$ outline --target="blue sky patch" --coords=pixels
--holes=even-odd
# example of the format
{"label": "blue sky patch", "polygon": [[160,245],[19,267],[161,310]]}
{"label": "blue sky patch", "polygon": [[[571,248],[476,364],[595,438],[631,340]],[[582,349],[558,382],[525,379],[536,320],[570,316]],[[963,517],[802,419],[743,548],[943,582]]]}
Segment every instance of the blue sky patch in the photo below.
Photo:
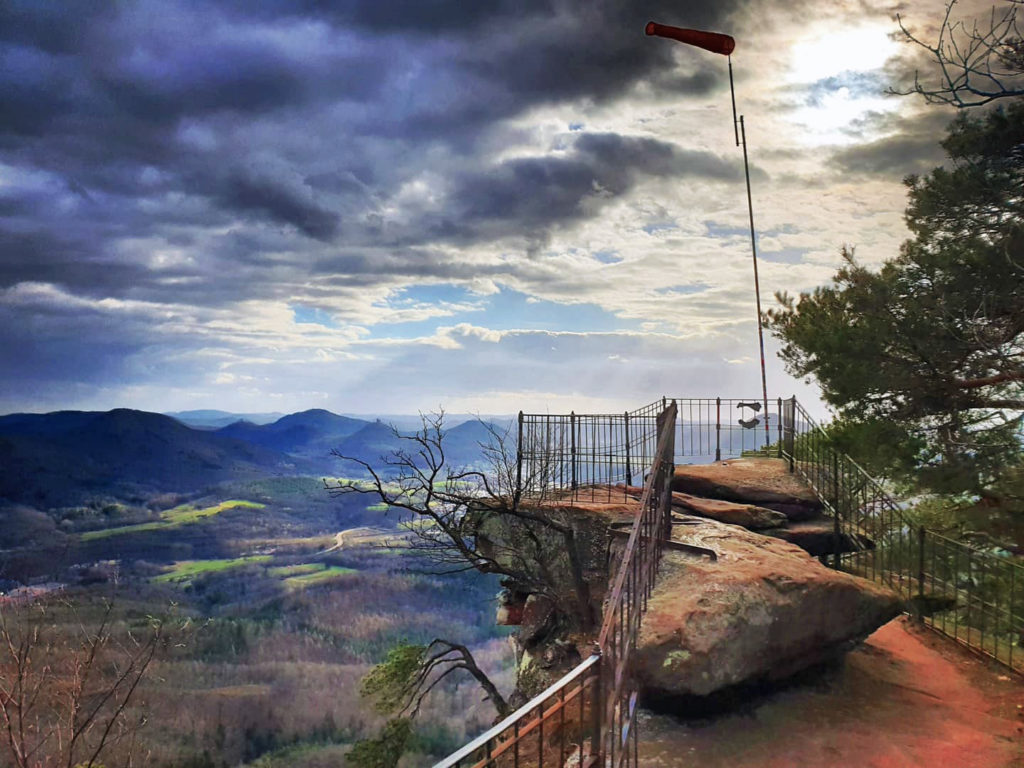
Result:
{"label": "blue sky patch", "polygon": [[669,231],[679,228],[674,222],[667,222],[664,221],[660,222],[652,222],[642,227],[643,231],[651,235],[664,231]]}
{"label": "blue sky patch", "polygon": [[405,287],[399,291],[382,306],[404,307],[418,304],[463,303],[476,301],[479,297],[475,296],[466,288],[448,283],[439,283],[437,284],[416,285]]}
{"label": "blue sky patch", "polygon": [[293,321],[297,324],[315,324],[331,328],[337,328],[339,327],[330,314],[321,309],[298,304],[293,304],[288,306],[293,313]]}
{"label": "blue sky patch", "polygon": [[531,298],[527,294],[507,288],[488,296],[476,296],[461,288],[450,285],[412,287],[403,292],[405,296],[415,298],[415,303],[445,301],[452,303],[470,301],[481,306],[479,310],[458,312],[448,316],[434,317],[418,322],[398,323],[381,322],[372,326],[369,338],[414,338],[432,335],[439,326],[449,326],[464,322],[499,330],[521,329],[578,332],[610,332],[640,329],[640,321],[621,318],[593,303],[570,304]]}
{"label": "blue sky patch", "polygon": [[775,263],[796,264],[802,263],[806,255],[810,252],[810,248],[786,248],[776,251],[759,251],[758,254],[759,259]]}
{"label": "blue sky patch", "polygon": [[613,264],[620,263],[625,260],[618,256],[618,252],[616,251],[605,250],[594,252],[592,255],[594,259],[604,264]]}
{"label": "blue sky patch", "polygon": [[726,237],[749,236],[749,229],[745,227],[741,228],[729,227],[710,220],[704,222],[706,229],[706,234],[711,237]]}

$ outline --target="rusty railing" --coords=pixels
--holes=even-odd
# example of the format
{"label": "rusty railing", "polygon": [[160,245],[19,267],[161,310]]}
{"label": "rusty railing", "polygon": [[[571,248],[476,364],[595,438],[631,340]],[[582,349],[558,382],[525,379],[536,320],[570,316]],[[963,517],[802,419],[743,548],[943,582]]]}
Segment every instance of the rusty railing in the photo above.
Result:
{"label": "rusty railing", "polygon": [[914,523],[888,492],[853,459],[835,449],[826,433],[793,398],[783,402],[783,438],[779,444],[792,469],[814,489],[835,523],[835,539],[857,544],[850,553],[832,555],[831,566],[883,583],[904,597],[911,612],[933,630],[1016,671],[1024,673],[1024,652],[1019,648],[1024,638],[1024,568],[1006,556],[980,549]]}

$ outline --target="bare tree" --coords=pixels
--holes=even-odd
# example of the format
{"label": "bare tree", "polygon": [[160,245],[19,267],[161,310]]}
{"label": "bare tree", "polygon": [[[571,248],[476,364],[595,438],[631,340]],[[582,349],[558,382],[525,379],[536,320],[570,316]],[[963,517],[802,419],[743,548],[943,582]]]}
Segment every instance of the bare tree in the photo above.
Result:
{"label": "bare tree", "polygon": [[[533,476],[524,478],[509,434],[485,423],[490,438],[481,446],[483,470],[452,466],[445,452],[444,411],[421,416],[421,429],[409,436],[392,429],[405,446],[380,459],[380,466],[335,450],[334,456],[359,466],[368,478],[364,481],[323,481],[331,494],[367,494],[391,508],[409,513],[402,525],[410,533],[411,549],[425,556],[441,574],[472,570],[504,576],[525,592],[543,595],[566,625],[585,631],[593,629],[596,612],[584,572],[583,543],[568,514],[532,495],[528,504],[521,499],[521,488],[547,487],[544,462],[534,462],[528,470]],[[359,768],[389,768],[396,765],[411,735],[411,724],[429,693],[456,672],[468,673],[478,682],[499,718],[508,715],[512,708],[478,664],[467,646],[437,637],[426,645],[399,645],[363,680],[362,691],[380,713],[392,716],[378,736],[357,742],[346,759]]]}
{"label": "bare tree", "polygon": [[428,645],[400,645],[390,650],[385,661],[375,667],[362,681],[361,693],[372,702],[378,712],[391,718],[377,736],[357,741],[347,756],[347,763],[357,768],[394,768],[405,749],[412,731],[411,724],[427,695],[452,673],[463,670],[471,674],[485,691],[486,697],[492,704],[498,718],[506,717],[513,710],[487,675],[479,668],[471,652],[463,645],[435,638]]}
{"label": "bare tree", "polygon": [[413,717],[417,715],[427,695],[453,672],[466,671],[480,684],[499,718],[509,715],[512,709],[490,679],[480,668],[466,646],[441,639],[435,639],[426,645],[400,645],[390,651],[386,661],[375,667],[362,683],[361,692],[374,700],[376,709],[383,714]]}
{"label": "bare tree", "polygon": [[[484,470],[452,467],[446,457],[444,443],[444,411],[422,416],[422,428],[411,436],[392,430],[407,446],[381,458],[380,469],[363,460],[334,450],[333,455],[359,466],[367,476],[367,481],[323,481],[331,494],[367,493],[389,507],[410,513],[403,525],[412,537],[412,547],[446,573],[473,570],[506,576],[527,592],[546,596],[566,622],[583,631],[593,630],[596,612],[585,575],[580,535],[568,514],[542,499],[531,498],[529,504],[521,502],[519,488],[542,486],[536,479],[519,477],[515,451],[508,434],[488,424],[489,441],[481,446]],[[531,472],[544,472],[538,464]]]}
{"label": "bare tree", "polygon": [[922,80],[920,72],[916,70],[913,87],[904,90],[890,89],[890,93],[899,95],[920,94],[930,103],[946,104],[961,108],[980,106],[999,99],[1024,95],[1024,41],[1019,24],[1018,11],[1024,4],[1024,0],[1006,0],[1003,8],[993,7],[986,21],[955,19],[953,13],[959,0],[948,0],[937,38],[933,43],[923,40],[908,27],[901,16],[897,15],[897,20],[904,39],[926,51],[938,68],[938,81]]}
{"label": "bare tree", "polygon": [[[153,619],[141,633],[128,631],[117,637],[113,629],[113,604],[107,602],[96,625],[86,626],[69,605],[8,605],[0,614],[0,750],[16,768],[92,768],[120,757],[123,765],[131,765],[135,734],[143,721],[131,718],[129,710],[158,650],[163,646],[165,637],[162,623]],[[74,619],[70,628],[55,621],[54,612],[68,609]]]}

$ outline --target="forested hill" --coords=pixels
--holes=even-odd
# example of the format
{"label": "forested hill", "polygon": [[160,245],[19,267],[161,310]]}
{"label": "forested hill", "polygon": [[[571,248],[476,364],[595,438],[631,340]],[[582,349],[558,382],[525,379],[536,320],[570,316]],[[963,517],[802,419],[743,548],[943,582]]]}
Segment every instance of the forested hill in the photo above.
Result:
{"label": "forested hill", "polygon": [[[242,420],[216,430],[192,427],[166,415],[118,408],[108,412],[63,411],[45,414],[13,414],[0,417],[0,500],[46,507],[74,504],[99,493],[126,499],[161,491],[194,491],[228,481],[271,475],[352,475],[359,467],[331,456],[331,449],[378,466],[381,457],[407,445],[387,424],[333,414],[323,409],[287,415],[263,426]],[[470,420],[447,431],[445,441],[446,454],[453,467],[478,464],[481,453],[479,443],[488,440],[487,426]]]}
{"label": "forested hill", "polygon": [[[322,457],[329,455],[332,448],[338,447],[346,438],[369,425],[368,421],[337,415],[321,408],[288,415],[268,424],[260,425],[247,421],[238,421],[216,431],[219,435],[238,439],[281,452]],[[384,429],[390,436],[390,429]]]}

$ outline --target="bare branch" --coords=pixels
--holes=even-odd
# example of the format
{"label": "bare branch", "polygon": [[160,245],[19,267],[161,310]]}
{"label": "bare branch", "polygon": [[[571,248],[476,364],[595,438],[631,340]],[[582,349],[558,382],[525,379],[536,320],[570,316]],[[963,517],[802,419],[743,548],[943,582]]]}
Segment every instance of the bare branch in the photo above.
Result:
{"label": "bare branch", "polygon": [[916,71],[913,86],[907,90],[889,89],[889,93],[897,95],[919,94],[929,103],[952,105],[959,108],[982,106],[996,100],[1024,95],[1024,44],[1018,22],[1017,12],[1022,0],[1004,0],[1008,6],[999,11],[993,6],[987,24],[981,26],[976,20],[969,25],[965,20],[953,20],[953,11],[959,0],[948,0],[937,40],[932,45],[910,31],[901,15],[896,17],[903,39],[927,52],[938,68],[938,82],[922,82],[920,71]]}

